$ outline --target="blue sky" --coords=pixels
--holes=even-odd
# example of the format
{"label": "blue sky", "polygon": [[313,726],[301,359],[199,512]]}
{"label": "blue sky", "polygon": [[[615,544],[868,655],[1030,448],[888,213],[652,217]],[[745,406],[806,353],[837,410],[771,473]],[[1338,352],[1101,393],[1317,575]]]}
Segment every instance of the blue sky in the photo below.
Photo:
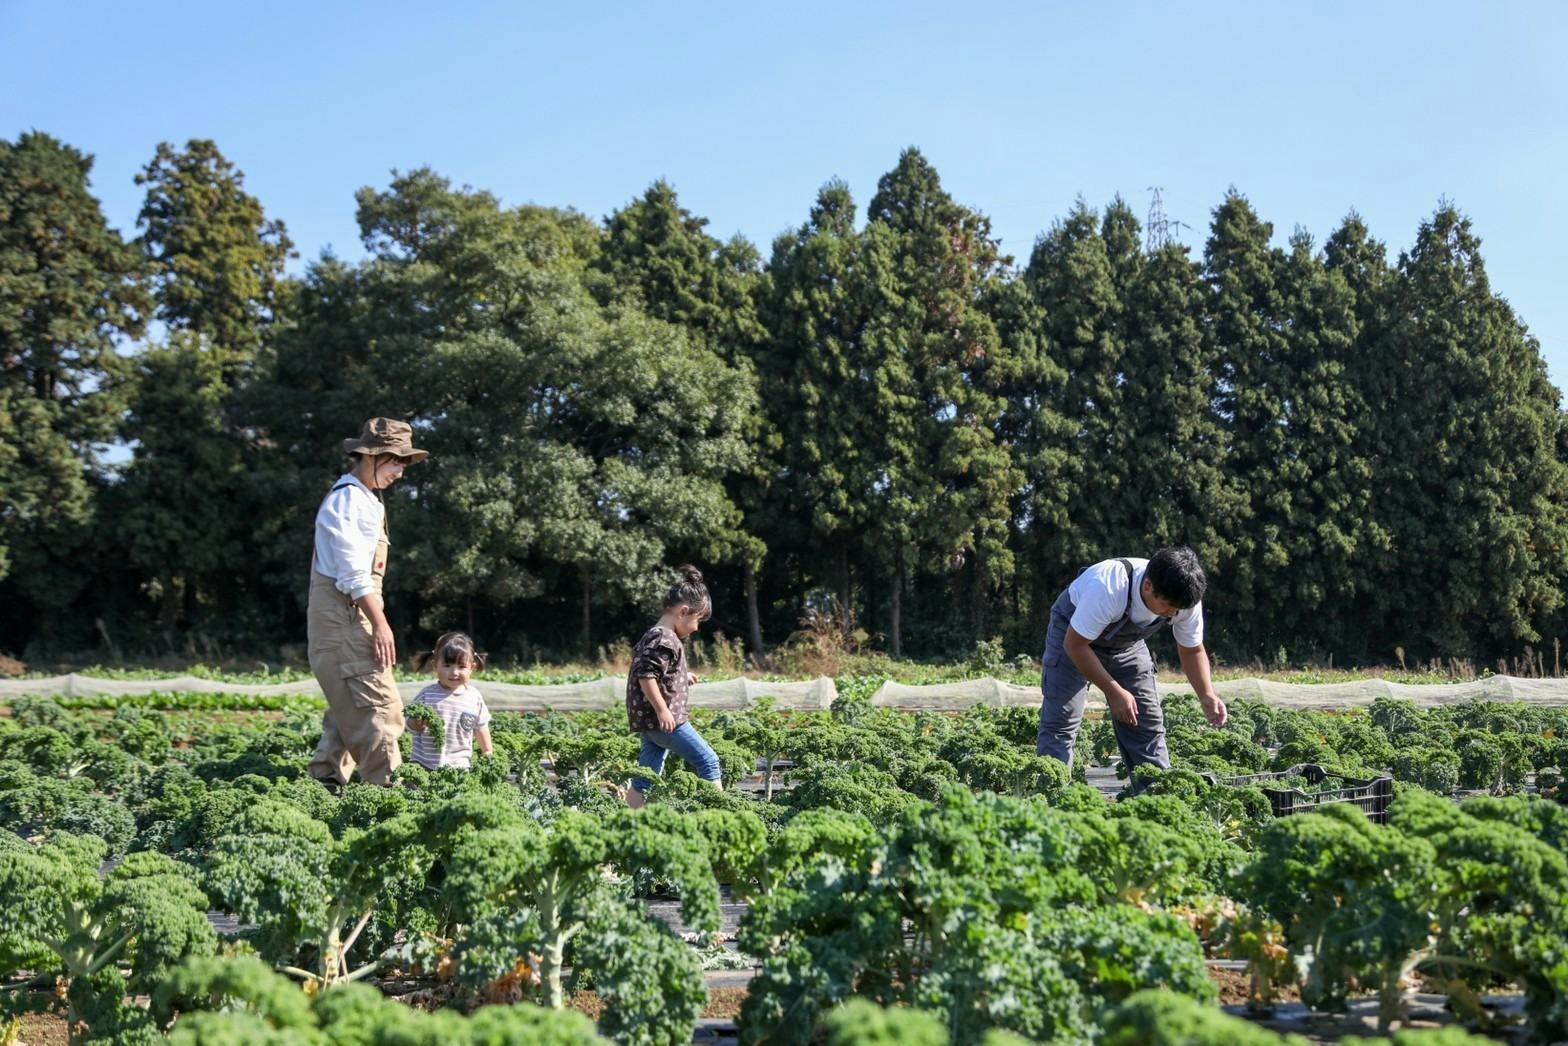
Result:
{"label": "blue sky", "polygon": [[352,192],[422,164],[509,201],[571,206],[601,217],[664,176],[721,237],[739,231],[762,246],[803,219],[820,183],[842,176],[863,206],[903,146],[919,145],[958,199],[989,214],[1008,252],[1024,259],[1034,239],[1081,196],[1098,207],[1120,192],[1142,215],[1151,185],[1164,186],[1167,213],[1192,225],[1183,238],[1200,249],[1210,212],[1232,184],[1248,196],[1282,242],[1298,224],[1322,241],[1353,207],[1395,256],[1445,195],[1472,217],[1495,288],[1512,302],[1537,336],[1557,385],[1568,383],[1568,71],[1568,2],[939,4],[935,3],[641,4],[166,2],[155,5],[0,0],[0,137],[39,128],[97,156],[93,185],[112,223],[131,235],[141,196],[132,180],[160,142],[214,137],[271,215],[284,219],[307,261],[330,244],[341,256],[359,256]]}

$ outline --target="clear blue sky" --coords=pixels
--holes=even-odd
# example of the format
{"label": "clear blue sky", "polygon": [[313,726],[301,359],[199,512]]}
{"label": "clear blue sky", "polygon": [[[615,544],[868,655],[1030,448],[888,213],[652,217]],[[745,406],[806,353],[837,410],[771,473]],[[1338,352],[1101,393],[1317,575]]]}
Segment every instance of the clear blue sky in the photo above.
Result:
{"label": "clear blue sky", "polygon": [[1168,214],[1192,224],[1185,239],[1201,248],[1210,212],[1231,184],[1247,194],[1282,242],[1299,223],[1321,242],[1353,207],[1395,256],[1444,195],[1472,216],[1495,289],[1510,299],[1540,340],[1555,382],[1568,383],[1568,3],[1549,0],[1486,2],[920,3],[632,4],[184,2],[151,4],[0,0],[0,137],[36,127],[97,156],[93,183],[112,223],[132,235],[140,195],[132,180],[160,142],[214,137],[271,215],[284,219],[307,261],[329,244],[345,257],[359,256],[352,192],[422,163],[513,203],[568,205],[601,217],[664,176],[721,237],[739,231],[766,249],[775,234],[802,221],[822,181],[844,177],[862,207],[903,146],[919,145],[958,199],[989,214],[1009,253],[1024,259],[1035,237],[1082,196],[1098,207],[1120,192],[1142,215],[1151,185],[1164,186]]}

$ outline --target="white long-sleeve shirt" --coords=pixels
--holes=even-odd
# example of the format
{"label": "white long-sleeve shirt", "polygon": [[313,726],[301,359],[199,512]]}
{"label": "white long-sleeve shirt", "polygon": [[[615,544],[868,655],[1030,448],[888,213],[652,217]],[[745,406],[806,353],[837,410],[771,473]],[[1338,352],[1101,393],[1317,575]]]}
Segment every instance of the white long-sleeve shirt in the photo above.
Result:
{"label": "white long-sleeve shirt", "polygon": [[323,501],[316,516],[313,569],[333,579],[337,589],[356,600],[373,591],[372,570],[377,545],[383,534],[385,510],[379,499],[352,474],[346,474]]}

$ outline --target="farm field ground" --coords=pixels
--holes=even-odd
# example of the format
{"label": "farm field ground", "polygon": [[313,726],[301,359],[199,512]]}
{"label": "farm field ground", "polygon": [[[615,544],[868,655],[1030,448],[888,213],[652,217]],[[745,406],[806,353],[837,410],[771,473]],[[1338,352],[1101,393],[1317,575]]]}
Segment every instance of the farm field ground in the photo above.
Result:
{"label": "farm field ground", "polygon": [[[829,713],[698,712],[694,720],[719,753],[728,787],[721,792],[672,767],[642,813],[626,811],[618,794],[637,752],[620,714],[497,715],[495,756],[470,772],[405,770],[397,788],[325,790],[304,773],[320,724],[310,707],[244,713],[183,693],[152,703],[11,701],[0,719],[0,881],[17,921],[0,950],[7,1008],[48,1008],[18,1024],[24,1042],[147,1042],[268,1029],[310,1041],[465,1041],[487,1022],[529,1022],[526,1041],[806,1042],[826,1024],[846,1043],[860,1024],[933,1020],[957,1043],[1005,1030],[1039,1042],[1283,1042],[1275,1030],[1319,1040],[1444,1024],[1518,1042],[1562,1037],[1568,1027],[1568,811],[1558,801],[1568,710],[1535,705],[1461,704],[1426,711],[1396,700],[1340,715],[1237,702],[1226,729],[1209,730],[1189,697],[1165,702],[1174,769],[1140,779],[1137,797],[1117,771],[1114,732],[1104,719],[1085,723],[1079,779],[1033,753],[1033,709],[975,709],[962,714],[899,713],[865,703],[877,680],[854,677]],[[1284,772],[1264,783],[1317,812],[1279,816],[1277,797],[1227,778]],[[1393,803],[1372,803],[1359,785],[1389,774]]]}

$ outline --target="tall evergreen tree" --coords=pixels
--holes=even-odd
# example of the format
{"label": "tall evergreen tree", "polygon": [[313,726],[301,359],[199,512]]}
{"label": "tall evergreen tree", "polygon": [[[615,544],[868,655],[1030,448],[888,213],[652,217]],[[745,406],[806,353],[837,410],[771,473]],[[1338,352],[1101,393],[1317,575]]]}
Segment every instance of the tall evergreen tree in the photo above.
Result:
{"label": "tall evergreen tree", "polygon": [[[1354,604],[1363,580],[1359,575],[1359,546],[1367,537],[1365,525],[1371,502],[1371,465],[1361,450],[1359,427],[1367,419],[1366,406],[1355,378],[1357,341],[1356,296],[1341,273],[1326,267],[1305,232],[1296,232],[1279,280],[1288,311],[1287,350],[1279,375],[1285,443],[1282,459],[1275,463],[1276,491],[1254,515],[1267,527],[1277,521],[1286,560],[1282,577],[1270,581],[1270,641],[1298,655],[1346,650],[1358,641],[1361,625],[1341,616],[1341,608]],[[1299,649],[1302,642],[1317,645],[1315,652]]]}
{"label": "tall evergreen tree", "polygon": [[246,438],[238,414],[237,391],[247,380],[287,292],[284,265],[293,247],[281,222],[267,219],[260,202],[244,191],[243,176],[209,140],[192,140],[181,152],[164,142],[137,181],[147,187],[139,243],[149,263],[159,319],[168,327],[169,339],[137,356],[122,436],[136,447],[133,460],[112,498],[110,534],[126,548],[128,565],[139,573],[145,590],[159,602],[162,632],[169,643],[180,620],[192,621],[201,605],[210,628],[221,618],[246,631],[255,628],[251,614],[232,615],[255,600],[251,527],[271,506],[257,499],[248,472]]}
{"label": "tall evergreen tree", "polygon": [[1281,285],[1285,254],[1269,245],[1273,227],[1259,218],[1245,197],[1233,189],[1215,211],[1205,253],[1205,273],[1209,288],[1209,318],[1218,376],[1217,409],[1227,429],[1230,473],[1250,495],[1250,511],[1227,541],[1235,546],[1234,558],[1218,567],[1216,597],[1243,647],[1254,654],[1260,652],[1271,615],[1286,594],[1279,586],[1290,565],[1286,541],[1290,492],[1278,469],[1289,453],[1284,407],[1288,383],[1288,308]]}
{"label": "tall evergreen tree", "polygon": [[997,276],[1002,260],[987,217],[954,202],[925,158],[911,147],[879,182],[864,236],[868,317],[864,346],[885,426],[878,450],[877,507],[870,522],[876,550],[890,584],[889,644],[896,655],[902,647],[901,594],[906,568],[966,564],[971,598],[970,634],[978,637],[985,629],[984,611],[992,589],[1012,568],[1006,525],[1010,498],[1019,485],[1018,474],[995,432],[1004,405],[987,379],[990,362],[1003,349],[993,322],[980,306],[989,283]]}
{"label": "tall evergreen tree", "polygon": [[804,225],[774,241],[762,312],[770,337],[758,360],[763,403],[773,427],[781,436],[770,540],[775,545],[797,550],[807,577],[829,578],[845,608],[850,605],[849,563],[870,520],[876,470],[873,448],[882,424],[871,374],[862,360],[863,296],[860,292],[862,246],[856,228],[856,208],[847,185],[835,179],[822,187]]}
{"label": "tall evergreen tree", "polygon": [[1388,323],[1387,311],[1395,274],[1389,265],[1385,245],[1373,238],[1359,214],[1352,210],[1325,243],[1323,260],[1326,267],[1342,277],[1353,296],[1357,333],[1357,347],[1354,354],[1359,359],[1365,358],[1372,347],[1382,339]]}
{"label": "tall evergreen tree", "polygon": [[115,350],[117,339],[139,335],[148,305],[139,258],[107,224],[87,182],[93,159],[47,135],[29,131],[13,142],[0,140],[0,491],[0,576],[8,612],[36,627],[59,624],[56,612],[68,605],[95,575],[94,558],[78,555],[88,536],[101,469],[94,447],[111,436],[118,407],[117,383],[123,369]]}
{"label": "tall evergreen tree", "polygon": [[1136,266],[1120,248],[1114,270],[1097,214],[1080,199],[1070,214],[1038,239],[1022,278],[1039,305],[1044,320],[1040,336],[1067,375],[1051,406],[1068,426],[1060,484],[1060,503],[1054,518],[1040,517],[1029,544],[1031,559],[1040,564],[1047,589],[1059,589],[1082,565],[1124,551],[1114,543],[1137,513],[1126,504],[1122,485],[1125,474],[1123,392],[1123,356],[1122,305],[1117,276],[1128,279]]}
{"label": "tall evergreen tree", "polygon": [[1207,565],[1228,562],[1234,550],[1233,540],[1249,510],[1248,494],[1228,471],[1228,442],[1225,428],[1213,407],[1217,394],[1217,349],[1206,333],[1207,295],[1200,268],[1183,245],[1170,243],[1150,254],[1124,299],[1127,319],[1121,406],[1128,431],[1122,481],[1128,503],[1137,506],[1141,547],[1153,548],[1181,542],[1193,546]]}
{"label": "tall evergreen tree", "polygon": [[1025,279],[1015,278],[991,285],[985,307],[996,323],[1003,348],[991,377],[1005,405],[996,430],[1020,474],[1020,485],[1012,496],[1009,520],[1009,542],[1015,563],[1009,600],[1014,620],[1009,647],[1031,649],[1043,641],[1046,618],[1060,582],[1060,569],[1040,552],[1057,533],[1071,526],[1070,505],[1073,493],[1066,478],[1077,470],[1069,455],[1075,425],[1060,412],[1062,393],[1069,376],[1054,356],[1046,328],[1045,311]]}
{"label": "tall evergreen tree", "polygon": [[708,221],[682,206],[672,185],[659,179],[639,198],[609,216],[598,264],[611,278],[609,293],[630,291],[648,315],[696,332],[733,360],[767,335],[758,320],[753,288],[761,262],[754,246],[739,235],[724,243],[705,232]]}
{"label": "tall evergreen tree", "polygon": [[[723,244],[706,232],[708,222],[682,206],[673,187],[660,179],[639,198],[609,216],[597,263],[610,280],[601,286],[601,297],[622,297],[640,306],[647,315],[676,325],[731,364],[750,371],[767,333],[757,317],[761,259],[754,245],[738,235]],[[735,542],[746,600],[748,640],[759,657],[764,651],[757,590],[757,572],[766,553],[771,505],[767,492],[776,468],[774,460],[780,437],[761,413],[749,419],[747,435],[755,465],[749,472],[732,476],[728,482],[731,499],[744,510],[744,522]]]}
{"label": "tall evergreen tree", "polygon": [[1565,506],[1568,476],[1557,452],[1562,423],[1559,392],[1549,383],[1537,343],[1504,300],[1493,294],[1470,221],[1446,203],[1421,225],[1414,246],[1402,255],[1390,299],[1389,328],[1369,383],[1369,413],[1375,422],[1377,462],[1375,513],[1394,542],[1391,569],[1372,578],[1390,652],[1395,645],[1436,654],[1497,654],[1539,639],[1539,624],[1561,604],[1568,536]]}
{"label": "tall evergreen tree", "polygon": [[[1345,379],[1351,391],[1369,411],[1356,424],[1353,454],[1371,469],[1367,484],[1373,496],[1386,484],[1378,475],[1383,459],[1379,449],[1380,431],[1369,409],[1377,399],[1372,389],[1382,381],[1392,294],[1397,282],[1383,243],[1373,238],[1360,216],[1352,210],[1324,244],[1325,267],[1342,277],[1353,297],[1357,339],[1346,364]],[[1339,615],[1344,621],[1356,623],[1354,636],[1346,636],[1335,645],[1352,656],[1380,659],[1389,656],[1383,636],[1391,625],[1383,616],[1387,605],[1377,590],[1379,578],[1397,577],[1393,536],[1387,531],[1382,513],[1367,510],[1360,519],[1354,573],[1358,581],[1353,591],[1338,594]]]}
{"label": "tall evergreen tree", "polygon": [[198,333],[216,353],[240,367],[248,366],[261,346],[268,327],[277,320],[289,287],[283,269],[294,248],[281,221],[267,218],[260,202],[244,190],[244,177],[210,139],[193,139],[179,152],[170,143],[160,143],[153,159],[135,181],[148,189],[138,222],[143,232],[138,242],[149,261],[157,303],[157,317],[172,329]]}

